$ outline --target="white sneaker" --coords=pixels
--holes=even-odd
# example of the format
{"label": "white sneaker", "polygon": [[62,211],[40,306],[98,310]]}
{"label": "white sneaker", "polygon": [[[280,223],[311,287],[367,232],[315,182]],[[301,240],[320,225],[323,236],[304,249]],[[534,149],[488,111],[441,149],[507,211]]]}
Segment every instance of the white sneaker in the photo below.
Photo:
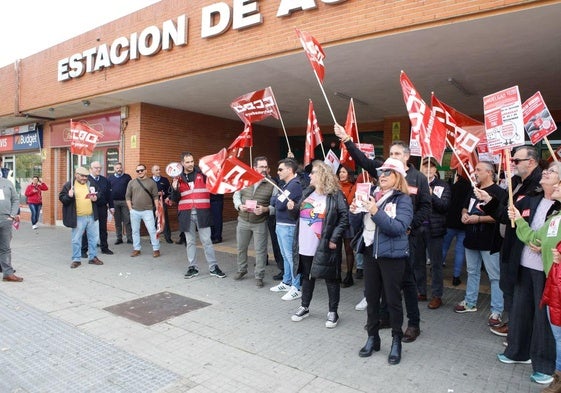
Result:
{"label": "white sneaker", "polygon": [[32,225],[32,229],[36,229],[39,227],[36,225]]}
{"label": "white sneaker", "polygon": [[367,307],[367,302],[365,297],[363,297],[361,301],[355,306],[355,310],[360,311],[364,311]]}
{"label": "white sneaker", "polygon": [[270,288],[270,291],[275,292],[287,292],[290,290],[291,286],[289,285],[287,285],[282,282],[279,283],[279,284],[275,286]]}
{"label": "white sneaker", "polygon": [[281,299],[287,301],[294,300],[302,297],[302,292],[295,287],[293,285],[290,289]]}

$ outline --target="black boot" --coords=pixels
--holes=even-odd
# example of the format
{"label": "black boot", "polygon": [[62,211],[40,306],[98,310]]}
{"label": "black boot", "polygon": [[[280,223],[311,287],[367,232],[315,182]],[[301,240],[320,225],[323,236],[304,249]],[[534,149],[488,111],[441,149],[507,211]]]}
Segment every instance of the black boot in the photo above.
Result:
{"label": "black boot", "polygon": [[399,335],[394,335],[392,341],[391,349],[388,358],[388,363],[392,365],[396,365],[400,363],[401,357],[401,351],[402,349],[401,338],[403,338]]}
{"label": "black boot", "polygon": [[371,356],[373,352],[376,352],[380,350],[380,339],[379,335],[374,335],[376,336],[368,336],[367,340],[363,348],[360,349],[359,354],[360,357],[367,357]]}
{"label": "black boot", "polygon": [[348,272],[345,277],[342,281],[341,287],[345,288],[348,287],[352,286],[354,284],[352,274],[352,272]]}
{"label": "black boot", "polygon": [[357,268],[356,270],[355,279],[363,279],[363,269],[359,269]]}

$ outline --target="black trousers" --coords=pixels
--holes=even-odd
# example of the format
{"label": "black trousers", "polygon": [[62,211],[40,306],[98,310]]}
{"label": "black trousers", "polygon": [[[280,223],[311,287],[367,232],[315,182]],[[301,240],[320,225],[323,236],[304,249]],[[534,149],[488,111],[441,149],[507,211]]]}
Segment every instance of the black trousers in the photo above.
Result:
{"label": "black trousers", "polygon": [[[299,260],[301,272],[302,296],[301,305],[308,308],[311,302],[315,285],[316,279],[310,277],[310,273],[312,264],[313,256],[309,256],[299,255]],[[329,312],[337,312],[340,299],[340,286],[338,278],[331,279],[325,279],[328,294]]]}
{"label": "black trousers", "polygon": [[556,352],[556,346],[547,315],[546,309],[539,306],[546,280],[544,272],[535,270],[520,266],[518,280],[514,287],[513,303],[510,314],[509,329],[507,339],[508,345],[504,353],[509,358],[515,360],[524,360],[531,359],[533,370],[549,375],[553,374],[555,370]]}
{"label": "black trousers", "polygon": [[274,256],[276,264],[280,271],[284,273],[284,261],[280,249],[276,233],[276,215],[269,215],[267,223],[273,251]]}
{"label": "black trousers", "polygon": [[[415,256],[420,240],[418,236],[410,235],[409,238],[409,242],[410,256],[406,260],[403,276],[402,286],[404,302],[405,303],[408,321],[408,327],[420,328],[420,313],[418,305],[417,286],[414,274]],[[390,318],[385,297],[385,293],[382,293],[382,299],[380,307],[380,319],[385,320],[389,320]]]}
{"label": "black trousers", "polygon": [[210,208],[212,217],[213,225],[211,225],[211,240],[222,242],[223,224],[223,208],[224,204],[223,199],[218,200],[211,200],[210,204]]}
{"label": "black trousers", "polygon": [[[99,235],[100,247],[102,251],[108,249],[108,237],[107,226],[108,210],[106,206],[98,206],[99,231]],[[82,237],[82,246],[81,251],[87,253],[88,249],[88,241],[86,231],[85,231]]]}
{"label": "black trousers", "polygon": [[366,326],[369,336],[374,336],[378,335],[380,316],[380,301],[383,293],[385,297],[392,331],[392,336],[402,336],[403,312],[401,292],[405,268],[407,263],[406,258],[398,259],[382,258],[374,259],[371,245],[364,250],[364,263],[363,267],[364,273],[365,296],[368,304],[367,309],[367,324]]}

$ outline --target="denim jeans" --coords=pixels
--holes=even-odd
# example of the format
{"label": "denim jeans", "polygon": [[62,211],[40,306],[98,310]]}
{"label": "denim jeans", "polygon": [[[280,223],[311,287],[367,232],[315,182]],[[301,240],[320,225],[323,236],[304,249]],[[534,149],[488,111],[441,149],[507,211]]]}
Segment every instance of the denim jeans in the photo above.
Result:
{"label": "denim jeans", "polygon": [[300,274],[295,274],[294,270],[293,251],[293,244],[296,228],[295,226],[289,225],[281,225],[277,224],[276,228],[276,232],[279,245],[284,262],[284,269],[283,282],[284,284],[293,286],[300,290],[301,287],[300,282]]}
{"label": "denim jeans", "polygon": [[465,250],[466,254],[467,270],[468,275],[467,278],[465,302],[471,307],[476,306],[479,292],[481,272],[481,263],[483,262],[488,275],[491,287],[491,300],[490,309],[492,313],[502,314],[503,310],[503,293],[499,287],[500,265],[500,256],[498,252],[492,254],[488,251],[474,250],[467,248]]}
{"label": "denim jeans", "polygon": [[71,233],[72,239],[72,261],[80,262],[81,258],[82,238],[83,234],[86,233],[88,241],[88,259],[91,260],[97,256],[97,245],[99,238],[99,221],[95,220],[93,215],[86,216],[77,216],[77,226],[73,228]]}
{"label": "denim jeans", "polygon": [[[189,266],[197,267],[196,254],[197,249],[196,244],[196,232],[198,224],[196,209],[192,209],[191,214],[191,221],[189,227],[189,231],[185,232],[186,240],[186,249]],[[211,237],[211,228],[209,227],[204,228],[198,227],[199,238],[203,246],[204,253],[210,270],[213,270],[217,263]]]}
{"label": "denim jeans", "polygon": [[459,277],[462,271],[465,259],[465,249],[463,244],[465,237],[465,230],[452,228],[447,228],[447,231],[443,240],[442,255],[443,253],[442,260],[445,261],[452,241],[455,236],[456,240],[454,251],[454,260],[453,277]]}
{"label": "denim jeans", "polygon": [[28,204],[31,214],[31,221],[32,225],[36,225],[39,220],[42,204],[30,204],[32,203]]}
{"label": "denim jeans", "polygon": [[363,269],[364,257],[365,256],[361,253],[355,253],[355,259],[356,269]]}
{"label": "denim jeans", "polygon": [[[561,326],[559,326],[555,325],[550,322],[551,329],[554,337],[555,338],[556,354],[556,362],[555,369],[559,371],[561,371]],[[547,312],[548,318],[551,322],[550,314],[550,310],[548,305],[547,308]]]}
{"label": "denim jeans", "polygon": [[149,233],[152,247],[154,251],[160,250],[160,244],[159,239],[156,235],[155,221],[153,211],[151,210],[147,210],[139,211],[132,209],[130,212],[130,218],[132,230],[133,249],[139,251],[141,250],[140,231],[140,226],[141,220],[144,221],[145,226]]}

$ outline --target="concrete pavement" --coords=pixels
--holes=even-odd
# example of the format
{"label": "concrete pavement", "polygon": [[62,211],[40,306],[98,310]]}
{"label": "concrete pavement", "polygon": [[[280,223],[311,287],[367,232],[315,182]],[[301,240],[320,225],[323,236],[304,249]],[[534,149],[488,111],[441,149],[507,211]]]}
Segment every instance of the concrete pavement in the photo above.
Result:
{"label": "concrete pavement", "polygon": [[[327,297],[324,283],[318,279],[308,318],[295,324],[289,318],[299,305],[299,301],[286,302],[267,288],[276,284],[271,278],[277,271],[276,266],[267,266],[265,289],[256,288],[251,272],[240,282],[231,279],[236,270],[235,222],[224,225],[224,243],[216,246],[219,265],[229,277],[222,279],[209,276],[202,250],[198,252],[200,275],[190,280],[183,279],[186,268],[185,247],[162,242],[161,258],[153,259],[148,237],[142,239],[143,255],[130,258],[131,244],[113,245],[116,236],[110,234],[110,247],[116,255],[99,255],[106,265],[89,265],[84,259],[80,268],[70,269],[70,229],[41,226],[36,232],[25,222],[14,234],[12,245],[14,268],[26,280],[22,283],[0,283],[0,392],[7,392],[307,392],[538,392],[543,387],[530,382],[531,365],[501,365],[495,355],[503,351],[502,338],[490,333],[486,324],[489,311],[489,296],[481,293],[477,313],[455,314],[452,306],[463,298],[464,291],[447,286],[443,306],[437,310],[428,310],[425,303],[420,304],[422,334],[416,342],[404,345],[401,365],[389,367],[387,360],[391,339],[389,330],[382,331],[382,350],[367,359],[357,355],[367,336],[363,328],[367,314],[353,310],[362,295],[362,279],[352,287],[341,289],[340,322],[335,329],[326,329]],[[121,303],[160,293],[170,293],[210,304],[150,326],[103,310]],[[449,283],[451,266],[444,271]]]}

